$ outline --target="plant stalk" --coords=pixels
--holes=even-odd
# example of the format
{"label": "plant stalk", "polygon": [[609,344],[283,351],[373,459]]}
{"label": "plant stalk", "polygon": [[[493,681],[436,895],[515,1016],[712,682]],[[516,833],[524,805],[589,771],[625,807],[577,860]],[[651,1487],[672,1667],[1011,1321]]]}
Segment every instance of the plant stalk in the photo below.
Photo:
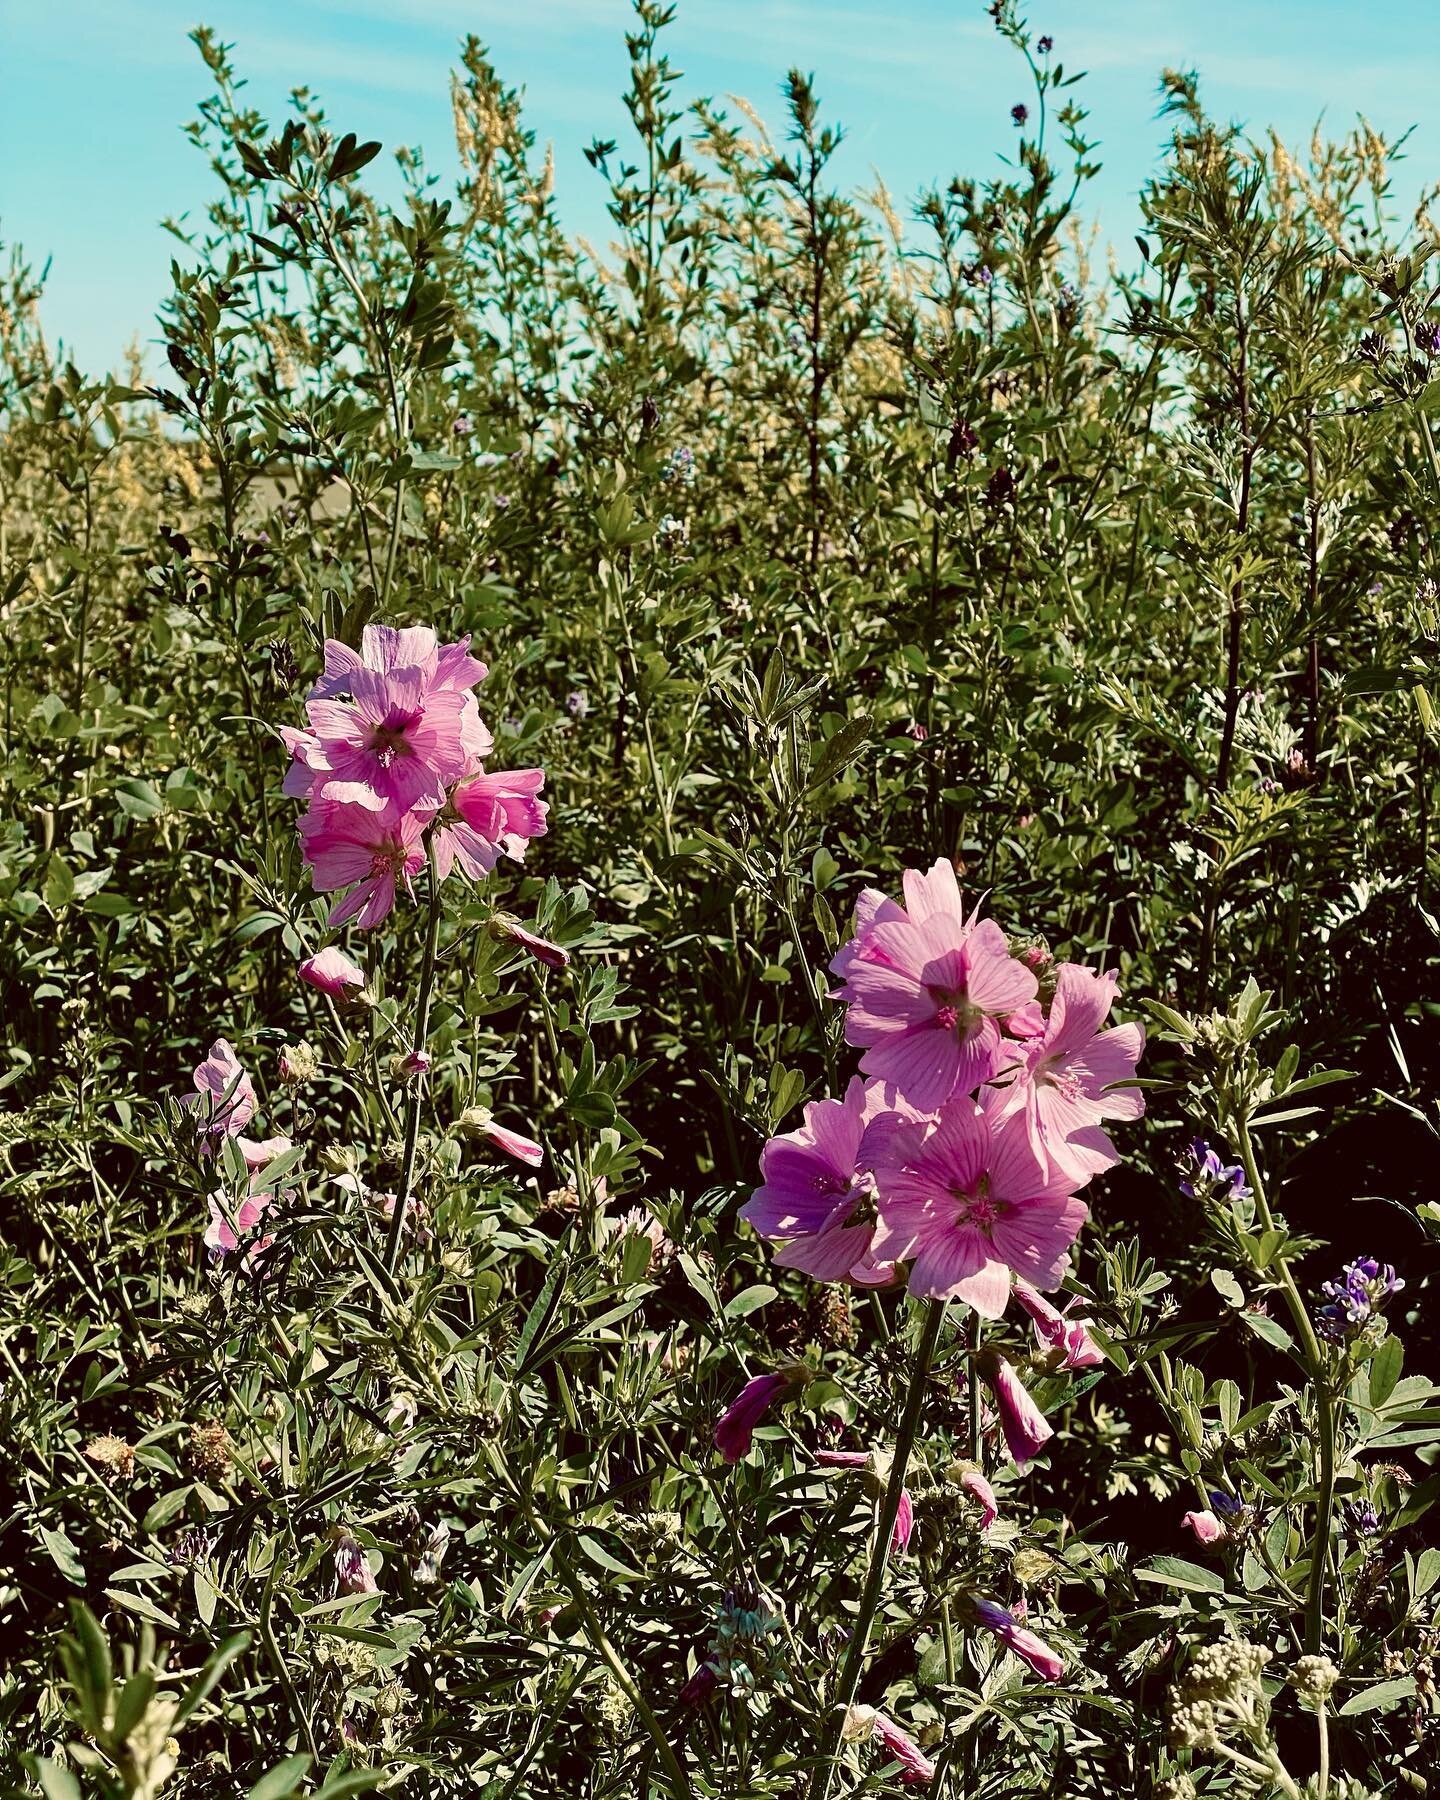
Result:
{"label": "plant stalk", "polygon": [[828,1800],[834,1773],[843,1752],[844,1728],[859,1685],[860,1674],[888,1567],[891,1541],[912,1449],[918,1432],[927,1382],[948,1303],[931,1299],[928,1303],[905,1403],[859,1611],[842,1667],[835,1706],[839,1714],[834,1749],[817,1772],[811,1788],[812,1800]]}

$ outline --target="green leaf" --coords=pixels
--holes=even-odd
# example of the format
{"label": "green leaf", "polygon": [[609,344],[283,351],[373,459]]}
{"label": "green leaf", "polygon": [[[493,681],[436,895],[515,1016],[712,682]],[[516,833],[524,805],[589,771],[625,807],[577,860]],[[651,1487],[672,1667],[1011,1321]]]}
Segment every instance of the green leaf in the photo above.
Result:
{"label": "green leaf", "polygon": [[36,1757],[33,1761],[34,1772],[47,1800],[83,1800],[82,1790],[74,1774],[50,1758]]}
{"label": "green leaf", "polygon": [[105,1594],[114,1604],[179,1635],[183,1629],[177,1620],[144,1595],[130,1592],[116,1588],[106,1588]]}
{"label": "green leaf", "polygon": [[1135,1571],[1137,1578],[1194,1592],[1219,1594],[1225,1591],[1224,1577],[1214,1571],[1180,1558],[1166,1555],[1155,1557],[1150,1564],[1138,1567]]}
{"label": "green leaf", "polygon": [[1399,1338],[1391,1335],[1385,1338],[1367,1365],[1371,1406],[1378,1409],[1384,1406],[1394,1390],[1403,1366],[1403,1346]]}
{"label": "green leaf", "polygon": [[1212,1286],[1226,1303],[1237,1310],[1242,1309],[1246,1303],[1246,1297],[1244,1291],[1235,1275],[1230,1270],[1217,1268],[1212,1270],[1209,1278]]}
{"label": "green leaf", "polygon": [[157,1499],[146,1512],[142,1520],[142,1530],[148,1534],[155,1535],[182,1513],[195,1484],[186,1484]]}
{"label": "green leaf", "polygon": [[530,1309],[516,1341],[511,1360],[512,1369],[518,1377],[530,1372],[530,1357],[532,1349],[558,1306],[567,1264],[563,1258],[557,1257],[552,1262],[539,1294]]}
{"label": "green leaf", "polygon": [[308,1754],[298,1753],[288,1757],[270,1770],[248,1790],[247,1800],[283,1800],[290,1795],[310,1768],[312,1759]]}
{"label": "green leaf", "polygon": [[1351,1697],[1338,1710],[1340,1716],[1351,1716],[1372,1711],[1390,1711],[1415,1694],[1415,1682],[1413,1677],[1406,1676],[1385,1681],[1369,1687]]}
{"label": "green leaf", "polygon": [[83,1587],[87,1579],[83,1563],[75,1546],[63,1530],[52,1530],[42,1526],[39,1534],[57,1568],[72,1585]]}

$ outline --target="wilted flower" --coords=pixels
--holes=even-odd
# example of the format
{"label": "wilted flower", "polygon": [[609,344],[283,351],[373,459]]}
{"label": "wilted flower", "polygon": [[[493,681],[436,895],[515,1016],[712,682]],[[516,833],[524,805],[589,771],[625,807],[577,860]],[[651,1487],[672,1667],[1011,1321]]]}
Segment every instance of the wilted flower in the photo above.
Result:
{"label": "wilted flower", "polygon": [[559,945],[533,932],[509,914],[497,913],[491,919],[490,928],[497,937],[508,939],[518,944],[538,961],[551,968],[564,968],[571,960],[569,952]]}
{"label": "wilted flower", "polygon": [[1017,1469],[1023,1470],[1054,1436],[1053,1430],[1024,1386],[1011,1363],[996,1352],[985,1352],[979,1368],[994,1394],[1006,1446]]}
{"label": "wilted flower", "polygon": [[[877,1496],[885,1496],[890,1480],[892,1458],[887,1451],[852,1451],[820,1449],[816,1451],[816,1461],[823,1466],[849,1469],[864,1472]],[[892,1554],[901,1554],[908,1548],[914,1525],[914,1512],[912,1499],[908,1490],[902,1488],[891,1536],[890,1547]]]}
{"label": "wilted flower", "polygon": [[540,1143],[497,1123],[489,1109],[482,1106],[471,1106],[462,1112],[456,1124],[463,1136],[486,1140],[515,1159],[537,1167],[544,1161],[544,1151]]}
{"label": "wilted flower", "polygon": [[421,1586],[433,1585],[439,1581],[442,1561],[449,1545],[451,1534],[449,1525],[441,1520],[430,1528],[424,1540],[424,1548],[414,1568],[413,1578]]}
{"label": "wilted flower", "polygon": [[334,1544],[334,1560],[337,1594],[358,1596],[378,1593],[378,1586],[365,1549],[350,1532],[342,1530],[336,1534]]}
{"label": "wilted flower", "polygon": [[133,1474],[136,1461],[134,1449],[123,1439],[112,1434],[103,1434],[92,1439],[83,1453],[109,1479],[129,1480]]}
{"label": "wilted flower", "polygon": [[809,1370],[804,1364],[791,1364],[776,1372],[753,1377],[722,1415],[715,1428],[714,1441],[727,1464],[737,1462],[749,1453],[754,1430],[773,1405],[793,1388],[809,1381]]}
{"label": "wilted flower", "polygon": [[233,1459],[233,1443],[223,1422],[213,1421],[192,1426],[188,1441],[188,1453],[191,1466],[198,1478],[206,1482],[222,1480],[228,1475]]}
{"label": "wilted flower", "polygon": [[1036,1338],[1042,1349],[1048,1349],[1058,1366],[1074,1370],[1096,1365],[1104,1361],[1103,1353],[1090,1335],[1087,1320],[1067,1316],[1027,1283],[1017,1279],[1013,1289],[1016,1300],[1032,1320]]}
{"label": "wilted flower", "polygon": [[981,1510],[977,1528],[982,1535],[986,1532],[999,1516],[998,1501],[993,1488],[981,1470],[972,1463],[957,1463],[947,1473],[947,1478],[956,1483]]}
{"label": "wilted flower", "polygon": [[1064,1672],[1064,1660],[1036,1634],[1021,1623],[1012,1611],[997,1602],[982,1598],[973,1598],[970,1603],[970,1608],[977,1623],[995,1634],[1013,1654],[1048,1682],[1060,1681]]}
{"label": "wilted flower", "polygon": [[856,1703],[850,1706],[843,1728],[845,1742],[858,1743],[877,1738],[891,1760],[900,1763],[902,1782],[907,1785],[922,1785],[934,1781],[936,1766],[911,1736],[887,1715],[869,1706]]}

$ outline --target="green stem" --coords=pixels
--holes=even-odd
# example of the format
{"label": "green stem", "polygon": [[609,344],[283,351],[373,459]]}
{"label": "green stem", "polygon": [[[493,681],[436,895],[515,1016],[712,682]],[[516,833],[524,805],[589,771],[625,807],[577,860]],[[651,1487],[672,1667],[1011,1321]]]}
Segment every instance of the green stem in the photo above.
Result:
{"label": "green stem", "polygon": [[1329,1800],[1330,1786],[1330,1748],[1328,1730],[1328,1715],[1325,1702],[1322,1700],[1317,1708],[1317,1725],[1319,1740],[1319,1761],[1318,1778],[1319,1800]]}
{"label": "green stem", "polygon": [[[1326,1366],[1326,1359],[1285,1256],[1279,1256],[1273,1266],[1298,1336],[1314,1396],[1320,1463],[1315,1526],[1310,1545],[1310,1561],[1305,1604],[1305,1653],[1318,1656],[1323,1648],[1324,1592],[1334,1506],[1335,1466],[1335,1420]],[[1249,1131],[1248,1119],[1236,1120],[1237,1140],[1247,1179],[1253,1191],[1257,1211],[1266,1232],[1275,1228]]]}
{"label": "green stem", "polygon": [[891,1541],[909,1461],[919,1426],[928,1378],[946,1310],[946,1301],[929,1300],[896,1442],[859,1612],[842,1667],[835,1705],[839,1715],[833,1751],[817,1772],[811,1788],[812,1800],[827,1800],[835,1770],[842,1755],[844,1727],[859,1684],[860,1674],[888,1568]]}
{"label": "green stem", "polygon": [[[419,1072],[414,1076],[408,1114],[399,1184],[386,1244],[385,1267],[393,1275],[398,1264],[413,1181],[421,1110],[426,1089],[426,1077]],[[425,833],[430,888],[426,940],[417,999],[413,1049],[423,1051],[427,1040],[441,912],[440,881],[436,861],[432,826]]]}

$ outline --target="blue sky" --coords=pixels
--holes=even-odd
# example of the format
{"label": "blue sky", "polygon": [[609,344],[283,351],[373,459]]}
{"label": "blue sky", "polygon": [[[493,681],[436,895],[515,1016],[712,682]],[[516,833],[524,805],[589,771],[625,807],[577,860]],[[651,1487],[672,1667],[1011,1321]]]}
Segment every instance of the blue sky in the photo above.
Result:
{"label": "blue sky", "polygon": [[[210,190],[204,160],[180,135],[209,79],[186,33],[201,18],[235,46],[235,61],[250,77],[249,97],[278,126],[291,87],[305,83],[322,96],[337,130],[425,148],[432,168],[452,168],[448,75],[457,42],[469,30],[483,38],[507,80],[526,90],[526,116],[542,143],[554,141],[561,212],[572,229],[604,241],[603,186],[581,153],[594,136],[622,136],[628,0],[92,0],[0,0],[0,241],[22,244],[34,263],[53,258],[44,321],[85,367],[115,364],[134,333],[150,341],[174,243],[158,224],[165,213],[199,212]],[[1362,112],[1389,135],[1418,122],[1396,185],[1407,199],[1440,174],[1440,122],[1435,121],[1434,84],[1440,60],[1429,51],[1434,0],[1395,0],[1382,11],[1358,0],[1031,0],[1033,28],[1051,33],[1065,68],[1090,71],[1080,90],[1106,168],[1091,191],[1104,236],[1131,257],[1136,193],[1164,136],[1155,114],[1155,78],[1166,63],[1198,67],[1212,111],[1305,143],[1318,117],[1338,135]],[[780,79],[794,63],[814,72],[826,114],[849,128],[839,172],[848,184],[868,184],[877,169],[901,204],[932,179],[992,173],[1013,142],[1009,105],[1028,97],[1022,64],[995,35],[982,0],[681,0],[668,45],[687,94],[741,94],[778,126]]]}

